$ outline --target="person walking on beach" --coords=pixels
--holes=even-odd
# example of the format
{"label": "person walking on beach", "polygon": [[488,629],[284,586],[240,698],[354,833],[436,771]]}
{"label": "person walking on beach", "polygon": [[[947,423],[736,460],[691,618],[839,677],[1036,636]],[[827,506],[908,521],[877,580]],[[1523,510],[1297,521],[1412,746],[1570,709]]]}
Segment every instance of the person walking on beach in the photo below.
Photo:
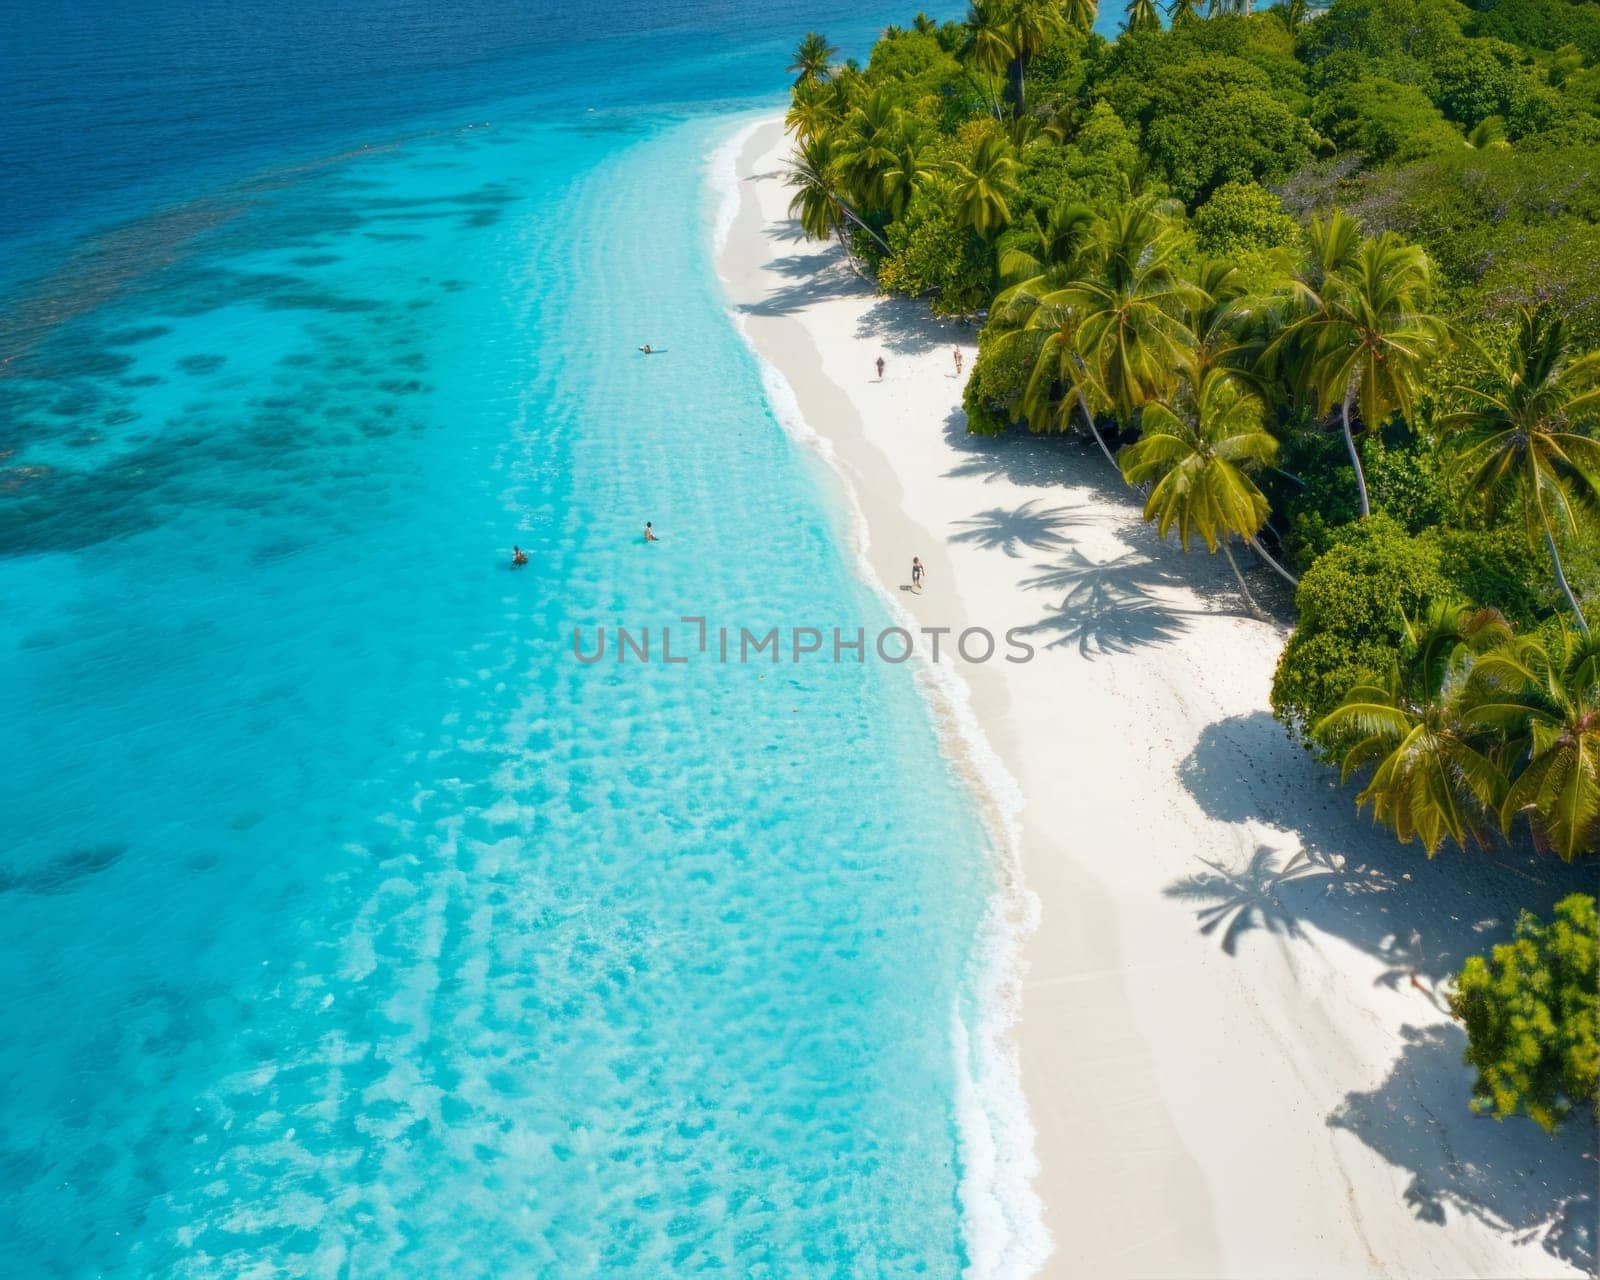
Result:
{"label": "person walking on beach", "polygon": [[884,359],[881,355],[877,358],[876,366],[879,382],[883,380],[886,365]]}
{"label": "person walking on beach", "polygon": [[959,378],[962,372],[963,356],[959,347],[953,347],[952,351],[956,377]]}
{"label": "person walking on beach", "polygon": [[920,594],[925,574],[925,567],[918,556],[914,555],[911,568],[912,588]]}
{"label": "person walking on beach", "polygon": [[651,522],[647,521],[644,528],[644,539],[647,544],[653,542],[659,541],[659,538],[654,534]]}

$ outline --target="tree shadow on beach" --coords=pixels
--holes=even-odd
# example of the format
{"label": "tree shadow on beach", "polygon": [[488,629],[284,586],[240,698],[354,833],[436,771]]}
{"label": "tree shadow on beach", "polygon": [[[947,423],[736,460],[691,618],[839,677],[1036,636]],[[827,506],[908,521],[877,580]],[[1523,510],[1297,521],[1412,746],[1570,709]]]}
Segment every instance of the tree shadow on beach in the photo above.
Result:
{"label": "tree shadow on beach", "polygon": [[[1467,957],[1506,939],[1521,908],[1546,916],[1557,899],[1592,884],[1592,873],[1517,844],[1497,843],[1485,849],[1443,848],[1431,859],[1355,813],[1355,789],[1303,751],[1267,711],[1209,724],[1178,768],[1179,779],[1204,812],[1216,821],[1239,825],[1255,851],[1239,866],[1199,859],[1199,868],[1167,885],[1165,895],[1193,903],[1200,933],[1220,933],[1223,951],[1237,958],[1246,931],[1257,927],[1288,945],[1313,944],[1318,934],[1342,940],[1381,962],[1375,985],[1420,996],[1419,1021],[1447,1013],[1448,984]],[[1461,1058],[1465,1034],[1452,1022],[1405,1029],[1406,1045],[1384,1084],[1370,1093],[1350,1093],[1327,1123],[1355,1134],[1388,1162],[1411,1172],[1407,1201],[1421,1220],[1443,1224],[1450,1213],[1468,1213],[1498,1229],[1538,1243],[1553,1255],[1582,1268],[1594,1265],[1595,1134],[1580,1119],[1552,1142],[1529,1121],[1476,1119],[1467,1111],[1472,1078]]]}
{"label": "tree shadow on beach", "polygon": [[870,287],[850,271],[836,250],[823,249],[812,252],[799,252],[775,259],[767,267],[791,283],[769,290],[759,302],[739,304],[736,309],[743,314],[763,316],[785,316],[794,314],[813,304],[870,292]]}
{"label": "tree shadow on beach", "polygon": [[[1505,938],[1522,907],[1546,915],[1557,899],[1592,883],[1592,873],[1516,844],[1496,843],[1485,849],[1443,848],[1430,860],[1417,844],[1403,845],[1355,812],[1355,785],[1340,785],[1336,772],[1312,759],[1268,712],[1222,719],[1206,728],[1179,767],[1179,779],[1204,812],[1217,821],[1247,826],[1256,843],[1275,848],[1278,873],[1296,856],[1321,869],[1319,877],[1298,877],[1275,888],[1283,910],[1301,926],[1343,939],[1385,963],[1380,982],[1393,987],[1411,984],[1438,1006],[1437,985],[1454,974],[1467,956]],[[1202,897],[1192,875],[1168,887],[1172,896]],[[1213,905],[1224,900],[1220,885]]]}
{"label": "tree shadow on beach", "polygon": [[1066,506],[1043,507],[1037,498],[1012,509],[993,507],[956,522],[961,529],[949,541],[972,544],[982,549],[997,549],[1014,558],[1020,555],[1021,549],[1050,550],[1067,544],[1066,530],[1083,523],[1082,517]]}
{"label": "tree shadow on beach", "polygon": [[967,321],[941,318],[933,315],[924,302],[913,298],[888,296],[881,297],[861,315],[857,323],[856,336],[863,341],[873,342],[891,352],[902,355],[917,355],[963,342],[970,344],[975,340],[975,331]]}
{"label": "tree shadow on beach", "polygon": [[1277,850],[1261,844],[1243,868],[1231,869],[1221,862],[1200,858],[1207,870],[1175,881],[1163,891],[1166,896],[1204,903],[1196,912],[1202,935],[1209,935],[1221,928],[1221,946],[1226,955],[1236,955],[1240,936],[1254,927],[1293,939],[1303,935],[1298,917],[1284,905],[1280,891],[1293,882],[1325,876],[1328,870],[1311,861],[1301,850],[1281,864]]}
{"label": "tree shadow on beach", "polygon": [[1387,1079],[1372,1092],[1350,1092],[1326,1123],[1355,1135],[1390,1164],[1411,1174],[1404,1201],[1421,1221],[1444,1227],[1452,1213],[1473,1216],[1522,1243],[1536,1241],[1550,1255],[1589,1273],[1595,1268],[1597,1206],[1592,1128],[1577,1115],[1555,1137],[1546,1136],[1531,1120],[1463,1116],[1467,1105],[1462,1057],[1467,1037],[1458,1025],[1446,1023],[1402,1029],[1406,1044]]}
{"label": "tree shadow on beach", "polygon": [[1042,619],[1021,629],[1024,634],[1043,637],[1047,648],[1075,646],[1084,658],[1131,653],[1137,648],[1174,641],[1185,631],[1186,619],[1208,611],[1180,609],[1157,592],[1189,586],[1159,562],[1131,551],[1100,563],[1074,547],[1059,562],[1035,565],[1038,572],[1021,585],[1031,589],[1065,592],[1059,603],[1047,609]]}

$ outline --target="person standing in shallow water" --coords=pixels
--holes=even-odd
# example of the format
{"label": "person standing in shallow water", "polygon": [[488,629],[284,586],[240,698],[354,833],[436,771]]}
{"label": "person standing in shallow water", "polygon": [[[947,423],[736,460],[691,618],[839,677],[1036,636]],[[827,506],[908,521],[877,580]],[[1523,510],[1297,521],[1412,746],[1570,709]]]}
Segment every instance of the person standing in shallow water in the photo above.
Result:
{"label": "person standing in shallow water", "polygon": [[879,382],[883,380],[886,363],[881,355],[877,358],[876,366]]}
{"label": "person standing in shallow water", "polygon": [[644,528],[644,539],[647,544],[653,542],[659,541],[658,537],[654,534],[651,522],[647,521]]}

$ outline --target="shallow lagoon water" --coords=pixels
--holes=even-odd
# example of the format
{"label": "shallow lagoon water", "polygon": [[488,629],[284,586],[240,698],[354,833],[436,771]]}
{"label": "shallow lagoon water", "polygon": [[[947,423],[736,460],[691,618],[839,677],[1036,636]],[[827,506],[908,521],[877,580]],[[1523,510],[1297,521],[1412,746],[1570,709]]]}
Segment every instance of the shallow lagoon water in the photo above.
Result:
{"label": "shallow lagoon water", "polygon": [[[397,123],[389,140],[239,173],[64,240],[10,291],[0,393],[0,672],[9,707],[0,748],[0,983],[9,1024],[0,1048],[0,1215],[13,1261],[26,1274],[955,1274],[972,1262],[970,1149],[981,995],[996,874],[973,799],[948,766],[909,666],[576,662],[572,627],[673,625],[684,614],[751,628],[884,626],[887,607],[858,580],[837,495],[823,468],[779,423],[715,284],[707,159],[737,126],[748,65],[727,59],[728,103],[551,108],[543,97],[503,96],[475,122]],[[528,569],[506,571],[512,541],[530,550]]]}

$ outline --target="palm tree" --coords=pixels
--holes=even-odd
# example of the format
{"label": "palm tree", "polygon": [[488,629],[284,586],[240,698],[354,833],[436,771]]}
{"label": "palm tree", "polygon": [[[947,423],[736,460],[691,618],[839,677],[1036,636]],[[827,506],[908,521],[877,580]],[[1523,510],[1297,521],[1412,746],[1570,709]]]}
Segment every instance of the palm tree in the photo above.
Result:
{"label": "palm tree", "polygon": [[1476,349],[1489,374],[1482,384],[1451,388],[1467,400],[1466,408],[1442,418],[1442,426],[1456,429],[1454,461],[1469,493],[1481,501],[1492,520],[1507,501],[1518,501],[1530,546],[1542,535],[1559,586],[1583,634],[1589,635],[1589,625],[1566,577],[1555,537],[1557,525],[1571,538],[1580,532],[1580,516],[1600,504],[1600,442],[1582,430],[1595,422],[1600,408],[1600,351],[1572,360],[1563,320],[1547,303],[1523,309],[1508,356],[1495,359]]}
{"label": "palm tree", "polygon": [[1020,114],[1025,108],[1025,75],[1028,64],[1048,45],[1051,39],[1066,29],[1066,21],[1058,0],[1012,0],[1010,18],[1007,26],[1012,55],[1008,68],[1011,88],[1016,110]]}
{"label": "palm tree", "polygon": [[1143,519],[1156,521],[1161,539],[1176,525],[1179,544],[1187,552],[1192,535],[1198,534],[1213,555],[1221,545],[1251,612],[1261,614],[1228,545],[1233,535],[1253,542],[1268,517],[1270,504],[1249,473],[1272,462],[1279,443],[1263,426],[1263,404],[1226,370],[1214,368],[1197,377],[1180,403],[1152,402],[1143,407],[1140,439],[1118,453],[1123,476],[1130,485],[1151,484]]}
{"label": "palm tree", "polygon": [[1600,650],[1592,640],[1565,626],[1550,645],[1535,637],[1524,637],[1481,657],[1474,666],[1462,718],[1468,722],[1497,730],[1507,738],[1506,756],[1519,771],[1497,807],[1502,829],[1508,832],[1518,816],[1525,813],[1534,832],[1565,860],[1600,849]]}
{"label": "palm tree", "polygon": [[1126,11],[1123,29],[1127,32],[1136,32],[1146,30],[1161,30],[1160,13],[1154,0],[1130,0]]}
{"label": "palm tree", "polygon": [[[1264,343],[1258,331],[1264,307],[1250,292],[1241,270],[1223,260],[1205,259],[1191,269],[1191,279],[1197,290],[1184,302],[1183,317],[1192,337],[1190,360],[1192,381],[1201,381],[1214,370],[1224,372],[1263,399],[1267,396],[1259,360]],[[1298,586],[1298,579],[1264,548],[1257,534],[1245,539],[1262,561],[1291,586]]]}
{"label": "palm tree", "polygon": [[884,208],[893,220],[903,215],[912,198],[935,173],[929,162],[925,161],[918,140],[909,135],[902,138],[892,160],[880,173],[880,182],[884,200]]}
{"label": "palm tree", "polygon": [[1010,222],[1009,196],[1016,191],[1016,178],[1020,167],[1004,137],[991,134],[980,141],[970,164],[950,160],[947,166],[956,179],[957,220],[959,225],[970,227],[987,239]]}
{"label": "palm tree", "polygon": [[832,60],[839,50],[831,45],[820,32],[812,31],[807,33],[796,50],[793,60],[787,69],[791,73],[796,75],[795,86],[805,83],[820,83],[828,81],[832,74]]}
{"label": "palm tree", "polygon": [[843,244],[843,225],[847,221],[862,229],[889,252],[889,245],[841,197],[834,142],[829,134],[823,134],[800,145],[796,150],[786,183],[797,190],[789,205],[789,213],[800,221],[802,229],[808,237],[825,240],[838,233]]}
{"label": "palm tree", "polygon": [[1096,409],[1114,413],[1127,426],[1140,404],[1167,393],[1193,342],[1177,313],[1196,298],[1197,289],[1179,279],[1172,264],[1178,248],[1162,207],[1146,200],[1123,204],[1111,217],[1087,223],[1078,207],[1065,203],[1052,213],[1050,228],[1002,259],[1002,268],[1009,276],[1040,267],[998,295],[993,310],[1002,323],[1018,326],[1004,341],[1025,346],[1032,369],[1021,397],[1021,407],[1032,429],[1068,429],[1075,408],[1108,461],[1117,464],[1097,426]]}
{"label": "palm tree", "polygon": [[924,12],[919,10],[913,21],[913,31],[924,34],[936,34],[938,30],[938,23]]}
{"label": "palm tree", "polygon": [[1309,15],[1308,0],[1280,0],[1280,3],[1274,5],[1271,11],[1276,14],[1290,32],[1296,31],[1305,21]]}
{"label": "palm tree", "polygon": [[1184,310],[1199,301],[1200,289],[1180,276],[1175,264],[1180,248],[1164,206],[1148,199],[1122,203],[1101,223],[1088,251],[1092,272],[1066,286],[1061,300],[1078,314],[1077,346],[1085,368],[1084,383],[1095,401],[1127,426],[1143,403],[1169,394],[1193,347],[1193,338],[1181,317]]}
{"label": "palm tree", "polygon": [[1299,380],[1317,389],[1320,412],[1327,413],[1342,399],[1341,423],[1358,490],[1362,518],[1370,515],[1370,502],[1352,425],[1352,409],[1358,410],[1364,428],[1377,428],[1394,412],[1411,421],[1420,375],[1443,344],[1444,326],[1425,311],[1431,288],[1431,268],[1425,252],[1391,232],[1362,240],[1352,253],[1344,239],[1345,227],[1327,227],[1313,240],[1314,252],[1325,256],[1313,263],[1312,275],[1323,274],[1320,293],[1302,282],[1297,286],[1304,313],[1277,342],[1292,335],[1301,339]]}
{"label": "palm tree", "polygon": [[1440,602],[1419,619],[1407,619],[1401,656],[1396,658],[1385,682],[1367,681],[1352,688],[1341,704],[1314,726],[1313,734],[1324,741],[1355,738],[1343,758],[1342,779],[1376,760],[1375,771],[1356,799],[1358,808],[1372,804],[1374,819],[1386,823],[1403,843],[1417,835],[1430,858],[1446,834],[1464,848],[1468,837],[1481,838],[1487,816],[1498,813],[1508,785],[1482,726],[1457,717],[1453,699],[1475,655],[1510,638],[1510,629],[1498,611]]}
{"label": "palm tree", "polygon": [[1167,10],[1169,21],[1173,27],[1195,23],[1200,20],[1200,16],[1198,0],[1173,0]]}
{"label": "palm tree", "polygon": [[847,188],[866,209],[885,209],[888,202],[884,175],[897,161],[897,151],[903,140],[903,113],[887,90],[881,87],[875,89],[850,110],[836,136],[837,146],[835,159],[838,173]]}
{"label": "palm tree", "polygon": [[802,144],[811,140],[839,123],[835,93],[832,86],[808,79],[797,85],[792,92],[790,105],[785,114],[785,126]]}
{"label": "palm tree", "polygon": [[[971,0],[965,23],[967,38],[961,57],[967,66],[991,78],[1005,74],[1015,54],[1010,19],[1003,0]],[[990,89],[989,95],[993,112],[997,119],[1001,116],[998,100]]]}
{"label": "palm tree", "polygon": [[1060,8],[1064,20],[1068,26],[1085,35],[1091,31],[1098,16],[1098,0],[1062,0]]}
{"label": "palm tree", "polygon": [[1049,211],[1043,224],[1030,210],[1025,224],[1015,229],[1003,242],[999,260],[1000,277],[1009,287],[996,297],[993,310],[997,317],[1003,313],[1013,327],[1025,324],[1037,300],[1067,283],[1070,267],[1080,260],[1097,220],[1093,207],[1063,198]]}

